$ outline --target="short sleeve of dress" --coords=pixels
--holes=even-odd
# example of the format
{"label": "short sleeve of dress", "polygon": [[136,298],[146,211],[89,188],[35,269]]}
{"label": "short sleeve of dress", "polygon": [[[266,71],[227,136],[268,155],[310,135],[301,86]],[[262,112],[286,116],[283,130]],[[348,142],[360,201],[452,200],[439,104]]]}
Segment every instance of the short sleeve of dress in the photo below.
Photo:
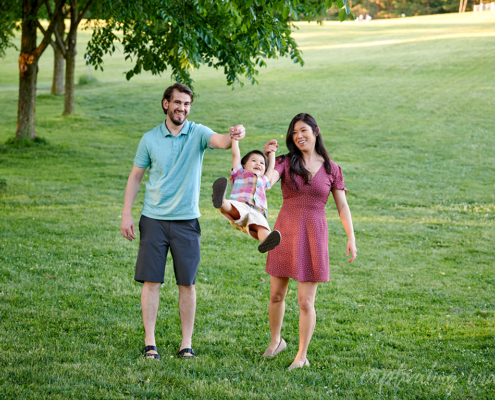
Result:
{"label": "short sleeve of dress", "polygon": [[343,175],[341,169],[337,164],[332,162],[332,166],[331,164],[332,169],[331,173],[333,180],[332,185],[332,189],[334,188],[340,190],[344,190],[346,195],[347,195],[347,188],[345,187]]}
{"label": "short sleeve of dress", "polygon": [[282,156],[277,158],[276,157],[275,165],[274,169],[279,173],[281,181],[282,180],[284,179],[284,173],[286,165],[287,165],[288,159],[287,157]]}

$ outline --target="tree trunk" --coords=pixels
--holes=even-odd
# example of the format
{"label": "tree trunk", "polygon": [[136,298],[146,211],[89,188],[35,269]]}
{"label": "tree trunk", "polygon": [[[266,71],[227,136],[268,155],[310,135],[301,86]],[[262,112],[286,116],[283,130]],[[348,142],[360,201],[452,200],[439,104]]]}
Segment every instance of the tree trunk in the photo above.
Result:
{"label": "tree trunk", "polygon": [[36,84],[38,68],[38,59],[35,54],[37,46],[37,39],[36,35],[37,31],[37,14],[39,7],[38,0],[23,0],[23,17],[22,28],[21,51],[19,58],[19,71],[20,75],[19,86],[18,116],[17,121],[16,136],[16,140],[29,139],[33,140],[36,138],[35,127]]}
{"label": "tree trunk", "polygon": [[69,115],[74,113],[74,99],[75,61],[77,52],[76,49],[77,29],[78,21],[78,1],[73,1],[71,4],[70,15],[71,23],[67,39],[66,56],[66,70],[65,91],[64,108],[63,115]]}
{"label": "tree trunk", "polygon": [[463,8],[462,12],[464,13],[466,11],[467,3],[468,0],[464,0]]}
{"label": "tree trunk", "polygon": [[[36,86],[38,67],[38,60],[36,59],[29,60],[30,55],[26,54],[22,54],[19,58],[19,62],[21,70],[20,76],[19,89],[18,112],[16,135],[16,140],[29,139],[33,140],[36,138],[35,123]],[[25,55],[29,57],[27,62],[21,61],[21,59],[26,59]]]}
{"label": "tree trunk", "polygon": [[[64,92],[64,73],[65,61],[62,52],[57,45],[53,46],[54,50],[54,70],[51,94],[62,95]],[[65,25],[63,16],[61,16],[57,22],[57,29],[61,38],[63,38],[65,31]]]}
{"label": "tree trunk", "polygon": [[75,32],[72,35],[69,33],[66,63],[65,89],[65,93],[64,110],[63,115],[71,115],[74,111],[74,96],[75,82],[74,84],[75,76],[75,61],[77,52],[76,51],[76,36],[77,32]]}

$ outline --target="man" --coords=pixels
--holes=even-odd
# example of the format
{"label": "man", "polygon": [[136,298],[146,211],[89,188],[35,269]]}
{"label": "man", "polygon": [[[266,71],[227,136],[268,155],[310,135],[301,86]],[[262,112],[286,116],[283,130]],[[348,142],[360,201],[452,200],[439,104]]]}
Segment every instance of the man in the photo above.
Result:
{"label": "man", "polygon": [[241,124],[231,128],[229,134],[221,135],[204,126],[187,120],[193,100],[193,94],[189,87],[177,83],[166,89],[162,101],[162,107],[166,115],[164,123],[145,134],[140,141],[132,169],[126,186],[121,228],[122,235],[130,241],[136,238],[135,227],[131,214],[132,207],[138,192],[146,167],[150,167],[142,213],[139,224],[140,242],[134,280],[143,283],[141,302],[143,321],[145,332],[145,357],[159,359],[154,334],[159,302],[159,289],[164,280],[165,263],[169,247],[172,253],[175,277],[179,290],[179,308],[181,320],[182,340],[178,353],[179,357],[192,358],[196,357],[191,344],[195,316],[196,302],[195,282],[200,260],[200,227],[197,219],[200,215],[198,205],[203,155],[206,148],[230,149],[232,139],[241,140],[245,135],[245,129]]}

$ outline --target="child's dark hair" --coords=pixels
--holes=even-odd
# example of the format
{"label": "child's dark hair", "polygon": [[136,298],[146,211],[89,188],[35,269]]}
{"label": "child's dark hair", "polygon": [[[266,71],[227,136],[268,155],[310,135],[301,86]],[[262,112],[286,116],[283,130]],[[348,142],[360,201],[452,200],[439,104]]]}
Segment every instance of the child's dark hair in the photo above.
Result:
{"label": "child's dark hair", "polygon": [[255,150],[248,152],[241,160],[241,165],[244,166],[247,162],[252,154],[256,154],[262,156],[264,160],[265,164],[265,173],[266,171],[268,166],[268,162],[266,156],[261,151],[257,150]]}

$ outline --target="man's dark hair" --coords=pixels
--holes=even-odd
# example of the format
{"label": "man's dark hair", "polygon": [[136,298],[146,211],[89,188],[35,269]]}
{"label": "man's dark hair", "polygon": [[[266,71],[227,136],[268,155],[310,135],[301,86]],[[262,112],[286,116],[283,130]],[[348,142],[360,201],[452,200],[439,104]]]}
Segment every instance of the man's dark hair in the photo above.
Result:
{"label": "man's dark hair", "polygon": [[189,95],[191,99],[191,105],[195,97],[194,96],[192,90],[187,86],[181,83],[176,83],[173,85],[168,87],[165,91],[162,100],[162,107],[165,114],[167,113],[166,109],[163,106],[163,100],[167,100],[169,103],[172,99],[173,91],[176,90],[182,93],[185,93]]}

